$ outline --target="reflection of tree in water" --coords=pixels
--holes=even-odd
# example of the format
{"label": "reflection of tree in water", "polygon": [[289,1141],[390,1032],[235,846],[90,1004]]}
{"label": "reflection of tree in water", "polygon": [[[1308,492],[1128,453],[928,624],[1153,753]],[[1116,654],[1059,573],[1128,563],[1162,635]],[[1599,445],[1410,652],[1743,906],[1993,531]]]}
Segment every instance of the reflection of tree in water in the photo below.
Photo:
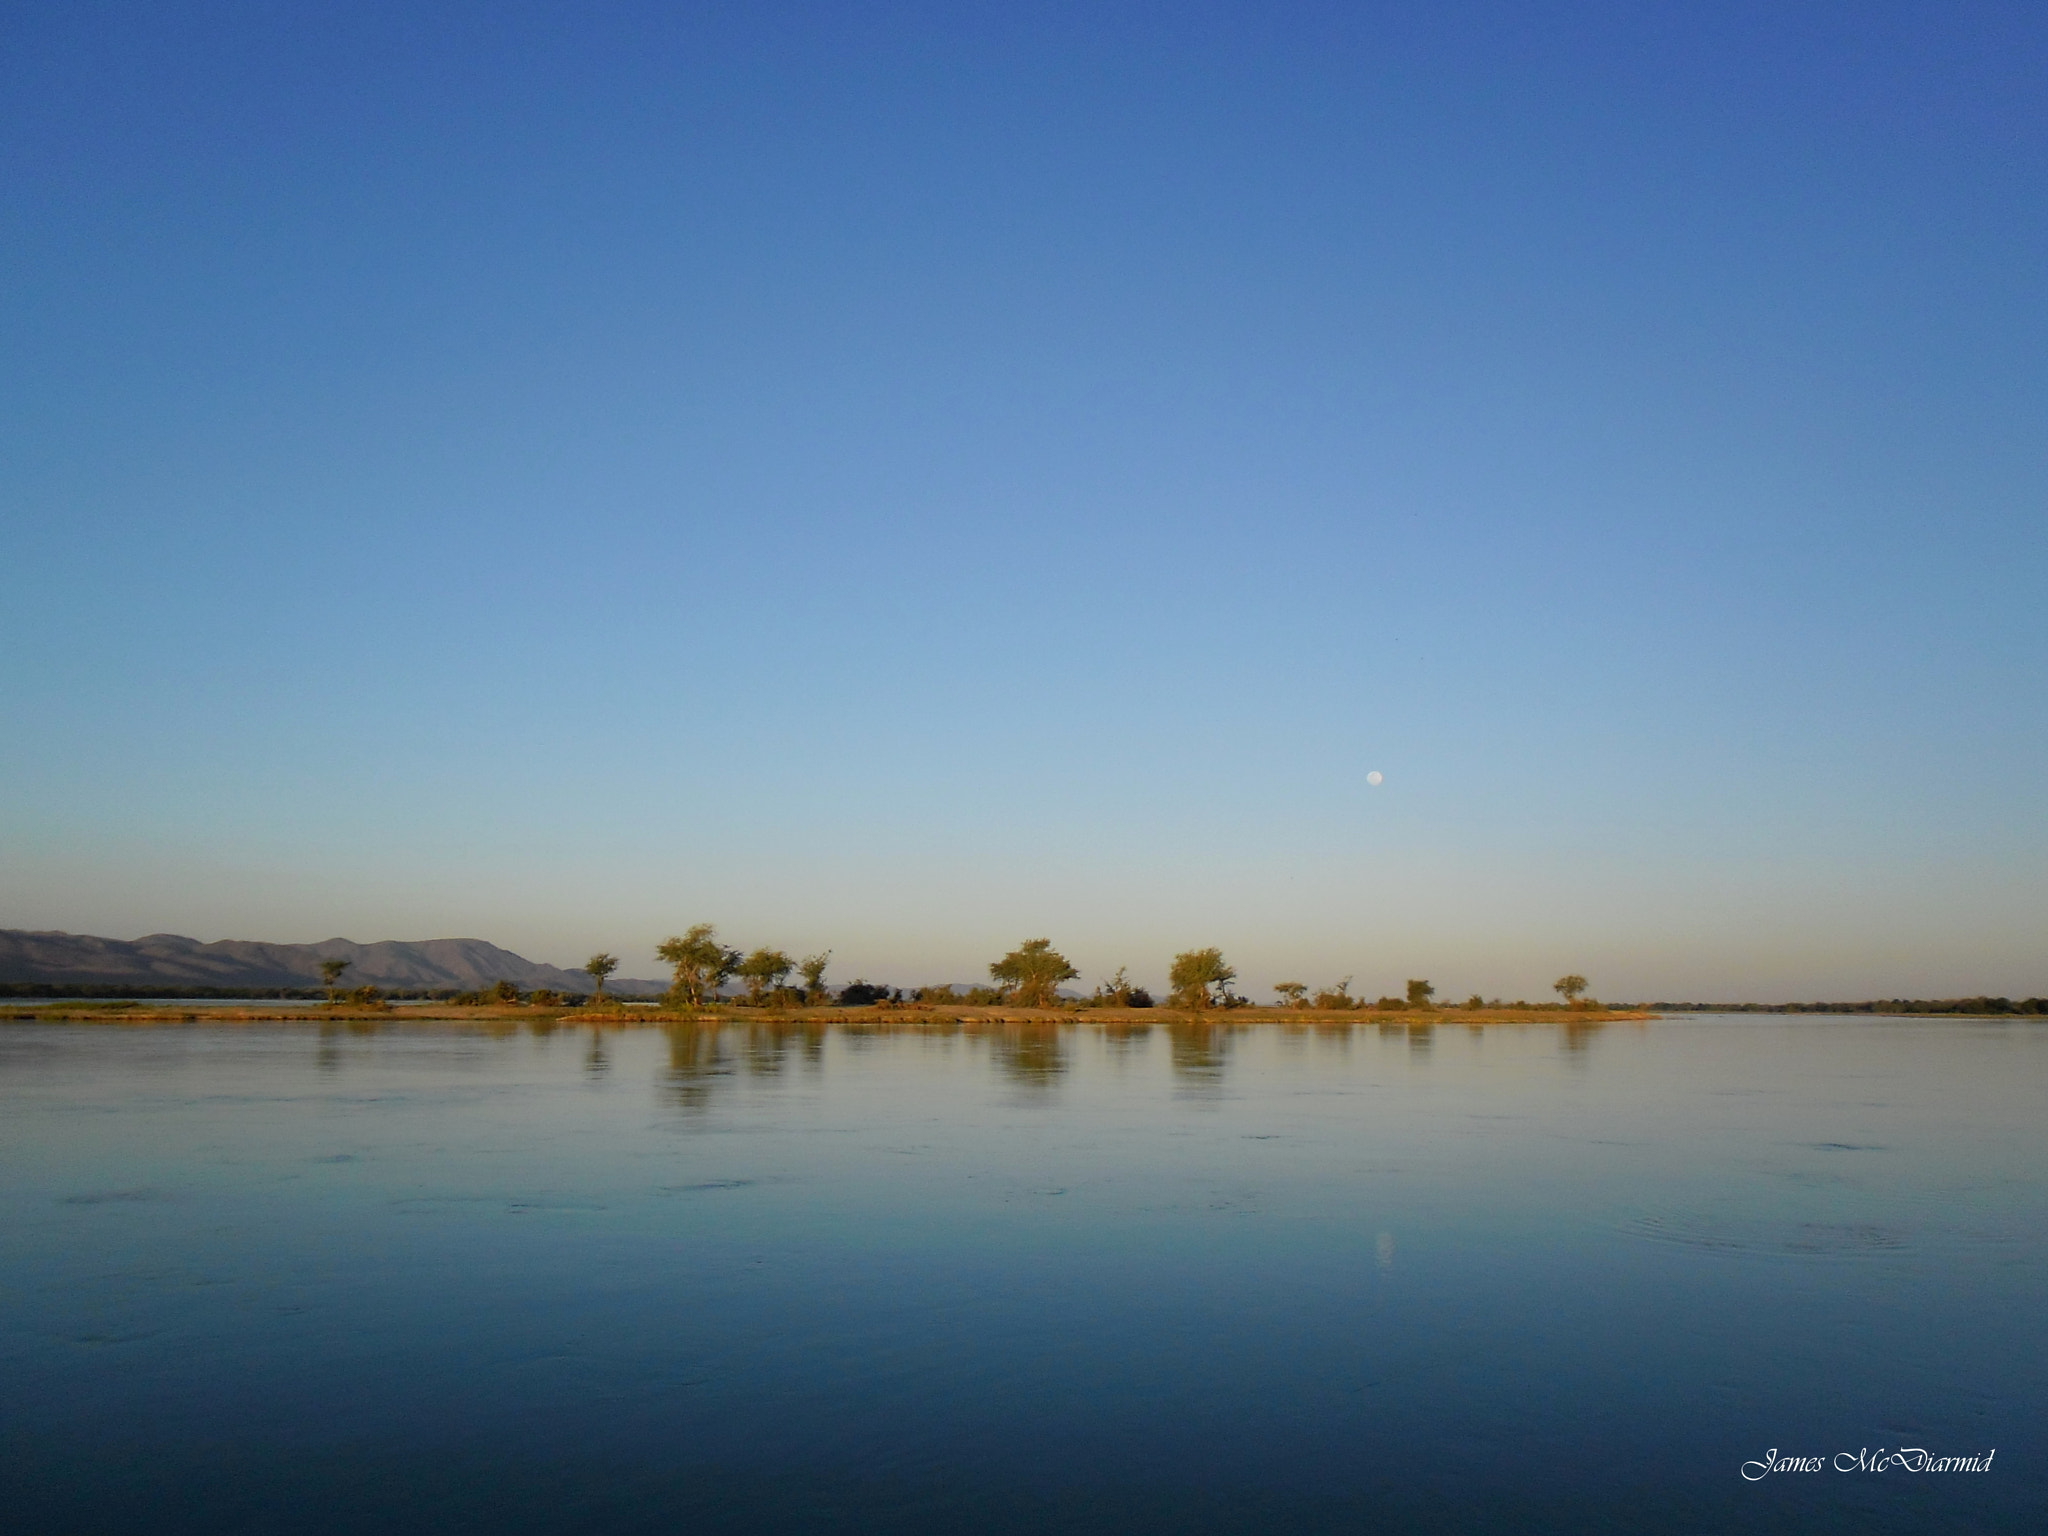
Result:
{"label": "reflection of tree in water", "polygon": [[1149,1038],[1152,1027],[1150,1022],[1117,1021],[1101,1025],[1101,1032],[1108,1053],[1112,1059],[1121,1062],[1129,1058],[1140,1041]]}
{"label": "reflection of tree in water", "polygon": [[322,1023],[319,1030],[319,1041],[316,1054],[316,1069],[323,1074],[338,1073],[342,1064],[342,1055],[339,1038],[340,1030],[334,1023]]}
{"label": "reflection of tree in water", "polygon": [[761,1022],[747,1024],[742,1050],[742,1058],[749,1073],[762,1076],[780,1075],[786,1063],[791,1026],[778,1022]]}
{"label": "reflection of tree in water", "polygon": [[1183,1020],[1168,1027],[1173,1072],[1189,1086],[1221,1086],[1226,1062],[1227,1046],[1226,1031],[1222,1026]]}
{"label": "reflection of tree in water", "polygon": [[992,1045],[998,1067],[1016,1083],[1037,1088],[1050,1087],[1063,1075],[1067,1068],[1060,1027],[1055,1024],[1031,1024],[1010,1025],[993,1036]]}
{"label": "reflection of tree in water", "polygon": [[609,1073],[611,1065],[603,1030],[594,1024],[590,1030],[589,1043],[584,1062],[584,1070],[587,1077],[594,1079],[602,1078]]}
{"label": "reflection of tree in water", "polygon": [[799,1025],[802,1057],[808,1067],[821,1067],[823,1063],[824,1047],[828,1029],[825,1024],[806,1021]]}
{"label": "reflection of tree in water", "polygon": [[1410,1023],[1407,1027],[1407,1038],[1411,1054],[1415,1056],[1427,1056],[1432,1052],[1435,1038],[1435,1021]]}
{"label": "reflection of tree in water", "polygon": [[1561,1032],[1561,1041],[1564,1051],[1569,1055],[1583,1056],[1592,1041],[1604,1027],[1604,1021],[1586,1020],[1565,1020]]}
{"label": "reflection of tree in water", "polygon": [[679,1108],[687,1112],[698,1112],[707,1108],[720,1080],[730,1077],[730,1069],[719,1050],[720,1030],[716,1025],[707,1029],[693,1022],[671,1025],[665,1031],[669,1048],[669,1067],[666,1079],[666,1096]]}

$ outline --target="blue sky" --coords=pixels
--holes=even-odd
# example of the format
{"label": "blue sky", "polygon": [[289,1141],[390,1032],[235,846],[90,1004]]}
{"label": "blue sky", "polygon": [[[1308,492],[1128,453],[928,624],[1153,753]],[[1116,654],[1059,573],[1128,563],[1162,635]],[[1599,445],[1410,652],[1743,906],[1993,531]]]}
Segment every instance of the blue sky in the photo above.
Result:
{"label": "blue sky", "polygon": [[294,939],[478,935],[562,964],[603,946],[646,975],[659,937],[708,918],[736,941],[835,950],[835,975],[965,981],[1022,936],[1049,934],[1094,978],[1121,963],[1156,982],[1175,949],[1221,944],[1256,992],[1286,977],[1534,996],[1570,968],[1613,997],[2048,993],[2046,493],[2048,489],[2048,13],[2015,6],[390,6],[16,4],[0,14],[0,926]]}

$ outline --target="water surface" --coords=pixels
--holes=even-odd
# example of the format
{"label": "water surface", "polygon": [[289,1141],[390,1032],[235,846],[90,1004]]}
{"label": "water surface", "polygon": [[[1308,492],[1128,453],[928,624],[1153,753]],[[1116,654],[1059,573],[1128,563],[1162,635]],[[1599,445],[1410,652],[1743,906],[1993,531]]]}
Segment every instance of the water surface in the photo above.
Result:
{"label": "water surface", "polygon": [[[945,1035],[725,1028],[487,1033],[467,1028],[0,1026],[0,1504],[33,1531],[1034,1531],[1507,1530],[2003,1531],[2039,1529],[2048,1410],[2048,1025],[1741,1016],[1591,1028],[1019,1029]],[[1740,1474],[1756,1458],[1909,1448],[1997,1458],[1986,1473]]]}

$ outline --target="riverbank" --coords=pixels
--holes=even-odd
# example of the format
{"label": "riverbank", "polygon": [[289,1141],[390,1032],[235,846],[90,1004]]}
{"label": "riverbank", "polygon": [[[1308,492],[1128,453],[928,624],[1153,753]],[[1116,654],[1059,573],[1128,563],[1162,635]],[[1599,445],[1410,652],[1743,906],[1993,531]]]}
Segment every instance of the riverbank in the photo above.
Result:
{"label": "riverbank", "polygon": [[805,1030],[843,1027],[915,1030],[990,1026],[1093,1027],[1125,1031],[1153,1027],[1276,1025],[1284,1029],[1480,1027],[1547,1023],[1573,1027],[1648,1020],[1660,1016],[1649,1010],[1573,1009],[1325,1010],[1255,1007],[1196,1011],[1097,1007],[1057,1009],[909,1004],[776,1010],[727,1004],[675,1013],[646,1003],[564,1009],[523,1005],[463,1006],[450,1004],[338,1005],[284,1009],[258,1004],[151,1004],[126,1002],[0,1007],[0,1022],[57,1022],[106,1025],[235,1024],[290,1022],[318,1025],[397,1026],[420,1022],[518,1028],[729,1026]]}

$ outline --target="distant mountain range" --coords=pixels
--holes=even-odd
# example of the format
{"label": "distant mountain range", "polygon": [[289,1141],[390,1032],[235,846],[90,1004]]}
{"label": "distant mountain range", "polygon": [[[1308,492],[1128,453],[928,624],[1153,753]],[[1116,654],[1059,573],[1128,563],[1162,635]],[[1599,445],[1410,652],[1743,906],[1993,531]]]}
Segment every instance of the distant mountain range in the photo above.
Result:
{"label": "distant mountain range", "polygon": [[[345,958],[350,964],[340,984],[345,987],[371,986],[398,991],[474,990],[505,979],[525,990],[541,988],[588,993],[593,987],[589,975],[531,961],[485,941],[467,938],[359,943],[337,938],[305,945],[233,940],[205,943],[180,935],[156,934],[129,941],[51,931],[0,930],[0,983],[141,988],[301,989],[321,986],[320,961]],[[666,982],[612,978],[606,991],[629,995],[659,994]]]}

